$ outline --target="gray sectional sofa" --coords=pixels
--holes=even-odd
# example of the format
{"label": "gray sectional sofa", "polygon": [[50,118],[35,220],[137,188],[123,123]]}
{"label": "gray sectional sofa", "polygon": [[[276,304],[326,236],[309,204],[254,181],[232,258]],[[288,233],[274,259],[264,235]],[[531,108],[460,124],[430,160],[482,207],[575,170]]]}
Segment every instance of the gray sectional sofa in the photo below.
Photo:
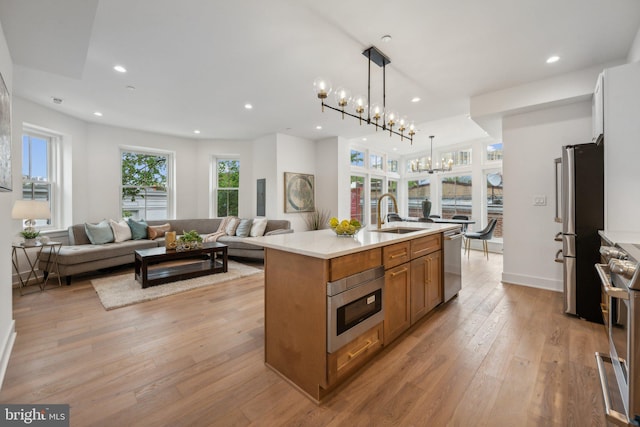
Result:
{"label": "gray sectional sofa", "polygon": [[[134,250],[164,246],[164,238],[154,239],[128,240],[121,242],[96,245],[91,243],[86,233],[84,224],[77,224],[69,227],[69,245],[62,246],[58,258],[59,275],[66,277],[67,284],[71,284],[71,276],[96,270],[134,263]],[[212,218],[210,219],[191,219],[147,221],[147,225],[161,225],[169,223],[172,231],[176,231],[179,236],[184,231],[196,230],[203,236],[217,231],[222,218]],[[228,255],[234,257],[241,257],[259,259],[264,259],[264,248],[247,243],[243,237],[225,235],[216,240],[228,246]],[[289,220],[268,220],[264,235],[280,234],[293,232]],[[39,268],[47,274],[47,262],[41,261]]]}

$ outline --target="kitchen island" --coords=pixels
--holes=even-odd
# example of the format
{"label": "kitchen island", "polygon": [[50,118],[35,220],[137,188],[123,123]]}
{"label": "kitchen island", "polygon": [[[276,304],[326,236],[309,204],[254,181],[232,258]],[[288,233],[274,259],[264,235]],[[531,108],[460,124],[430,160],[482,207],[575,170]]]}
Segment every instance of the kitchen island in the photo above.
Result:
{"label": "kitchen island", "polygon": [[[412,223],[394,222],[383,226],[380,230],[372,228],[362,230],[354,237],[339,237],[331,230],[324,230],[251,238],[251,243],[265,248],[265,363],[313,400],[319,402],[379,351],[398,337],[443,300],[443,280],[442,233],[460,227],[454,224]],[[336,314],[328,309],[327,283],[383,270],[384,276],[382,299],[383,321],[376,323],[341,347],[330,352],[328,342],[332,331],[328,325]],[[367,303],[375,301],[376,297],[372,292],[367,298]]]}

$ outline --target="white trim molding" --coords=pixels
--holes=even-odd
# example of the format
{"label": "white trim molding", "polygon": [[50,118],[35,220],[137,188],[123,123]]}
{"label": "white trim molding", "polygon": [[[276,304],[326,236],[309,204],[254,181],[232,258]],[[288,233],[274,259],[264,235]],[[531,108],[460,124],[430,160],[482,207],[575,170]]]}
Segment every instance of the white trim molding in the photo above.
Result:
{"label": "white trim molding", "polygon": [[6,373],[10,357],[15,340],[16,336],[15,324],[15,320],[12,320],[8,333],[6,335],[6,339],[2,346],[0,354],[0,390],[2,387],[3,381]]}

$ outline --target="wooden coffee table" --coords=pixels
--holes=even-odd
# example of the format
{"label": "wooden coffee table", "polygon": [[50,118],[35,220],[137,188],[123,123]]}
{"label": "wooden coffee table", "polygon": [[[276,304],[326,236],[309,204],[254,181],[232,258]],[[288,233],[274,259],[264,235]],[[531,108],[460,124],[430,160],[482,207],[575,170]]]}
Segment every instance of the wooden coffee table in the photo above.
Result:
{"label": "wooden coffee table", "polygon": [[[203,243],[203,248],[184,251],[168,250],[164,247],[135,250],[135,279],[142,284],[143,288],[215,273],[227,272],[228,268],[227,253],[227,245],[215,242]],[[177,265],[166,265],[176,260],[193,260],[193,262],[178,263]]]}

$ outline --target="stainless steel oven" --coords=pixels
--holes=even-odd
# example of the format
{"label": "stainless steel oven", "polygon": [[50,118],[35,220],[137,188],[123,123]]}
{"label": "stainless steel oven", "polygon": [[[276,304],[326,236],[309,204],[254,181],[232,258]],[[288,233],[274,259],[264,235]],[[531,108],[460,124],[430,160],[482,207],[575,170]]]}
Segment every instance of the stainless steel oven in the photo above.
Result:
{"label": "stainless steel oven", "polygon": [[[595,353],[605,404],[606,417],[610,421],[619,425],[640,425],[640,284],[638,262],[634,259],[629,259],[625,251],[613,248],[603,248],[600,253],[613,255],[607,264],[597,264],[596,268],[601,279],[603,291],[607,298],[605,323],[609,342],[609,354]],[[617,410],[612,407],[611,390],[614,386],[622,401],[622,410]],[[615,384],[608,384],[605,363],[611,363],[615,377]]]}
{"label": "stainless steel oven", "polygon": [[384,293],[384,267],[380,266],[336,281],[327,283],[327,351],[331,353],[337,350],[374,326],[383,321],[384,317],[383,297]]}

